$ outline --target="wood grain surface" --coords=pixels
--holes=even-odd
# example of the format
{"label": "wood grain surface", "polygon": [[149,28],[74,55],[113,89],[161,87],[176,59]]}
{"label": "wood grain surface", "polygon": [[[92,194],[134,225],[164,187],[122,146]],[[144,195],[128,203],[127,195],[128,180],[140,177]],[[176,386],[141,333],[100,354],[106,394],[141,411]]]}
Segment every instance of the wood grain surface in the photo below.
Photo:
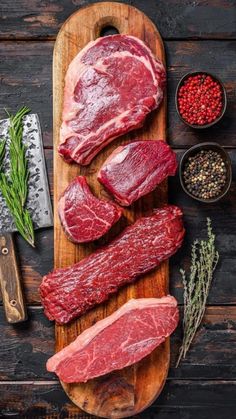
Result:
{"label": "wood grain surface", "polygon": [[[165,48],[167,61],[168,81],[167,99],[168,103],[168,127],[167,134],[169,143],[174,148],[184,148],[202,141],[213,140],[227,147],[236,147],[236,117],[236,103],[235,99],[236,83],[236,66],[232,65],[236,52],[236,41],[204,41],[165,41]],[[0,103],[0,111],[3,116],[5,105],[11,109],[16,109],[16,101],[24,103],[30,103],[33,112],[39,113],[43,134],[44,147],[52,147],[53,143],[52,128],[52,56],[54,42],[49,41],[45,42],[8,42],[0,42],[1,78],[2,82],[0,94],[2,99]],[[228,104],[225,116],[220,123],[208,130],[193,130],[186,126],[178,117],[175,106],[175,89],[180,78],[186,73],[199,67],[216,75],[223,81],[227,92]]]}
{"label": "wood grain surface", "polygon": [[[157,25],[161,32],[164,39],[183,39],[187,38],[200,39],[219,39],[236,38],[236,25],[235,0],[199,0],[197,1],[187,0],[124,0],[123,3],[135,6],[146,14],[152,17],[153,22]],[[95,0],[47,0],[43,1],[33,0],[15,0],[10,5],[8,0],[1,0],[1,4],[2,18],[0,28],[0,38],[5,39],[35,39],[40,40],[51,39],[55,39],[59,29],[67,18],[79,8],[91,4]]]}
{"label": "wood grain surface", "polygon": [[[205,219],[211,216],[214,230],[217,236],[217,245],[221,255],[220,262],[217,268],[208,301],[209,305],[231,305],[236,304],[235,258],[236,244],[236,149],[229,149],[229,155],[232,161],[233,175],[233,180],[230,191],[224,199],[212,205],[204,205],[194,201],[184,193],[180,184],[178,176],[169,178],[168,194],[170,203],[179,205],[184,210],[184,221],[186,229],[186,236],[182,247],[178,254],[170,259],[170,291],[177,299],[179,304],[183,304],[183,295],[182,282],[179,270],[181,266],[188,269],[190,262],[190,245],[193,240],[198,237],[204,237],[205,231]],[[20,236],[16,237],[16,242],[22,273],[26,300],[29,305],[36,305],[40,304],[38,289],[43,276],[53,269],[53,229],[47,229],[36,232],[36,249],[31,248]],[[49,149],[45,149],[45,155],[50,184],[50,189],[53,196],[53,150]],[[180,149],[176,150],[178,161],[184,151]],[[103,238],[95,243],[96,248],[105,242]]]}
{"label": "wood grain surface", "polygon": [[[124,0],[146,13],[158,27],[165,42],[168,76],[168,124],[167,135],[168,141],[180,156],[185,148],[204,140],[217,141],[229,150],[233,166],[233,183],[229,194],[225,199],[213,205],[203,205],[192,200],[182,190],[177,176],[169,179],[169,201],[182,207],[187,234],[182,250],[170,260],[170,291],[183,305],[182,284],[179,272],[180,265],[189,268],[190,244],[196,237],[204,237],[205,219],[210,215],[217,237],[217,245],[221,258],[216,271],[209,298],[207,311],[189,354],[176,370],[174,366],[181,339],[181,326],[172,337],[171,366],[166,384],[159,398],[144,412],[131,417],[137,419],[209,419],[236,419],[236,370],[235,366],[236,330],[236,306],[235,255],[236,249],[236,135],[236,101],[235,97],[236,83],[235,55],[236,51],[236,4],[235,0],[194,1],[190,0]],[[32,249],[21,237],[16,235],[15,239],[26,297],[29,318],[26,322],[13,326],[6,323],[2,305],[0,309],[0,418],[45,419],[91,419],[95,417],[80,411],[68,398],[54,375],[47,372],[45,367],[46,361],[54,352],[54,324],[47,320],[40,305],[38,289],[42,276],[53,269],[53,229],[36,231],[36,249]],[[24,103],[40,114],[51,193],[53,196],[52,123],[52,55],[55,38],[62,24],[72,13],[94,0],[16,0],[12,2],[2,0],[0,8],[0,117],[5,118],[4,106],[13,112]],[[175,89],[182,74],[199,67],[220,76],[226,87],[228,98],[227,112],[221,124],[203,132],[188,129],[178,118],[174,102]]]}
{"label": "wood grain surface", "polygon": [[[168,419],[172,418],[183,419],[208,419],[212,417],[215,419],[224,419],[226,411],[226,419],[235,419],[236,401],[236,381],[227,381],[222,380],[216,381],[212,380],[206,382],[189,380],[185,380],[167,380],[166,384],[158,400],[147,410],[140,415],[131,416],[130,419]],[[16,411],[20,418],[33,419],[37,418],[42,419],[97,419],[97,416],[89,415],[84,412],[78,413],[78,408],[72,404],[59,384],[55,382],[45,381],[39,382],[30,381],[22,383],[18,382],[13,383],[5,382],[0,382],[0,394],[3,418],[13,417]],[[9,411],[13,413],[10,417]]]}
{"label": "wood grain surface", "polygon": [[[161,37],[153,24],[143,13],[132,7],[119,3],[104,2],[87,7],[72,15],[64,24],[58,35],[54,49],[53,70],[53,110],[54,132],[54,204],[55,208],[54,219],[54,264],[56,268],[69,266],[85,257],[94,250],[94,244],[76,245],[68,241],[61,226],[56,209],[59,197],[72,179],[78,174],[86,175],[90,185],[98,196],[105,196],[105,192],[96,179],[96,175],[103,162],[117,146],[135,138],[157,140],[166,138],[166,99],[162,103],[161,107],[150,115],[143,128],[113,141],[106,149],[99,153],[89,166],[85,168],[65,163],[58,154],[57,150],[60,139],[59,134],[63,103],[64,78],[69,64],[75,56],[89,41],[97,39],[105,27],[113,26],[122,34],[128,34],[136,36],[146,42],[155,55],[165,63],[165,56]],[[162,389],[168,372],[169,358],[169,341],[168,339],[149,356],[137,364],[121,371],[80,384],[62,384],[65,390],[73,402],[86,411],[95,415],[108,418],[117,418],[128,417],[145,409],[155,399]],[[70,324],[63,326],[56,325],[56,347],[57,351],[69,344],[78,334],[92,325],[96,321],[106,317],[131,298],[148,297],[161,297],[167,293],[168,285],[168,262],[163,262],[157,270],[144,276],[134,284],[124,288],[106,303],[97,307]],[[122,230],[126,224],[134,221],[141,216],[149,213],[154,207],[162,205],[167,202],[167,189],[165,181],[155,192],[138,201],[130,208],[124,211],[125,217],[114,229],[116,233]],[[109,231],[107,238],[113,237]]]}
{"label": "wood grain surface", "polygon": [[[171,353],[170,368],[168,376],[169,379],[222,380],[234,380],[236,376],[236,367],[235,363],[236,353],[236,312],[235,307],[230,306],[226,307],[215,306],[206,307],[207,309],[201,328],[198,332],[195,339],[194,344],[190,350],[187,359],[183,361],[177,369],[175,367],[181,340],[181,327],[180,323],[175,333],[171,337]],[[0,375],[0,380],[5,381],[39,380],[44,381],[52,381],[57,382],[57,378],[55,374],[48,372],[45,367],[47,359],[53,355],[55,343],[54,336],[54,324],[48,320],[43,313],[42,307],[28,307],[29,317],[26,323],[19,325],[15,328],[5,322],[3,307],[0,307],[0,334],[2,338],[0,349],[0,359],[4,358],[5,362],[1,364]],[[181,316],[184,308],[180,307]]]}
{"label": "wood grain surface", "polygon": [[18,266],[18,262],[16,256],[14,243],[12,234],[5,234],[1,233],[0,236],[0,283],[2,295],[6,318],[8,322],[13,324],[21,322],[27,320],[27,313],[23,296],[21,278]]}

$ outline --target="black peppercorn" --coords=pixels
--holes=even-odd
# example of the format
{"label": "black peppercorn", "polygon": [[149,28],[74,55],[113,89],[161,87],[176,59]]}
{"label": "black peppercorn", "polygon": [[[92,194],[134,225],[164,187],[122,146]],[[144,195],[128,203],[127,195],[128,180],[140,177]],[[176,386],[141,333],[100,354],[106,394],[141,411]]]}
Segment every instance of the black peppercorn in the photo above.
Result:
{"label": "black peppercorn", "polygon": [[211,150],[202,150],[195,155],[196,156],[189,157],[185,165],[183,174],[183,178],[186,185],[187,190],[193,195],[199,198],[207,199],[211,199],[217,197],[221,192],[226,182],[226,169],[224,161],[219,153]]}

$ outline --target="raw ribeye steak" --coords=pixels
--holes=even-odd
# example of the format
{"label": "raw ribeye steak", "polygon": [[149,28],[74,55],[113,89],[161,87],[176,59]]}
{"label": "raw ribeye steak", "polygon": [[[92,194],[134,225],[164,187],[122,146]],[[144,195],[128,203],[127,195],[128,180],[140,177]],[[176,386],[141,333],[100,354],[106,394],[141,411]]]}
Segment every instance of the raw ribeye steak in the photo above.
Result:
{"label": "raw ribeye steak", "polygon": [[69,66],[65,79],[64,102],[60,140],[59,153],[68,162],[75,161],[80,164],[87,165],[100,150],[115,138],[135,128],[141,127],[148,113],[159,106],[162,99],[166,76],[163,64],[155,58],[151,51],[142,41],[135,37],[127,35],[113,35],[104,37],[91,42],[77,54]]}
{"label": "raw ribeye steak", "polygon": [[97,239],[104,235],[111,227],[115,223],[118,221],[122,214],[122,210],[112,202],[98,199],[92,193],[84,176],[77,176],[68,186],[59,200],[58,205],[58,209],[59,217],[67,237],[72,241],[76,243],[89,242]]}
{"label": "raw ribeye steak", "polygon": [[118,203],[124,206],[128,206],[142,196],[152,191],[168,176],[174,176],[177,168],[177,162],[175,153],[171,149],[164,141],[153,141],[137,141],[117,148],[108,158],[103,165],[98,174],[98,179],[115,198]]}
{"label": "raw ribeye steak", "polygon": [[81,382],[86,382],[91,379],[109,373],[113,371],[122,369],[139,361],[149,354],[158,346],[174,331],[177,326],[179,317],[177,303],[174,297],[170,296],[159,298],[146,298],[129,301],[110,316],[98,322],[78,336],[76,340],[49,359],[47,363],[47,370],[56,373],[61,380],[66,383]]}
{"label": "raw ribeye steak", "polygon": [[74,265],[66,268],[55,270],[44,277],[40,287],[41,298],[47,317],[51,320],[55,320],[60,324],[66,323],[82,314],[94,306],[106,300],[122,286],[132,282],[140,275],[154,268],[175,253],[182,244],[184,233],[182,218],[182,212],[177,206],[168,206],[155,210],[151,215],[139,219],[132,225],[128,227],[112,242]]}

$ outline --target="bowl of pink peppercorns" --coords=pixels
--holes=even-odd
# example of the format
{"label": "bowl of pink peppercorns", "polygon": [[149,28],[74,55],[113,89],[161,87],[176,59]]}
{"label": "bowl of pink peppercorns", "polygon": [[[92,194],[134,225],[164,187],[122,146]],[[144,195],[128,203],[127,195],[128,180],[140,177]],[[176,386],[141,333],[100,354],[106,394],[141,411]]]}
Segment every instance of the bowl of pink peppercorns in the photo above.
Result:
{"label": "bowl of pink peppercorns", "polygon": [[226,91],[221,81],[215,76],[206,72],[200,71],[196,71],[184,75],[178,84],[175,98],[177,111],[181,120],[189,126],[198,129],[208,128],[218,122],[223,116],[226,110],[227,100]]}

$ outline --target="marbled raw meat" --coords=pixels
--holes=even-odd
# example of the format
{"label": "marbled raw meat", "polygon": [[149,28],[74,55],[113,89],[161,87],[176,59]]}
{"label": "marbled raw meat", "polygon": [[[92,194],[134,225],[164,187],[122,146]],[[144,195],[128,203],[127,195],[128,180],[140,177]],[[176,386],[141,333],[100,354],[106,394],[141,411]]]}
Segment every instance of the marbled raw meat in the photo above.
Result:
{"label": "marbled raw meat", "polygon": [[175,153],[171,150],[170,146],[163,141],[159,140],[148,140],[144,141],[136,141],[123,146],[118,147],[108,158],[103,165],[98,174],[98,179],[113,196],[120,205],[128,206],[141,197],[151,192],[168,176],[174,176],[177,168],[177,162]]}
{"label": "marbled raw meat", "polygon": [[151,215],[138,219],[134,224],[128,227],[116,238],[110,243],[74,265],[69,267],[55,270],[44,277],[40,287],[41,298],[45,311],[46,316],[51,320],[55,320],[61,324],[66,323],[84,313],[96,305],[105,301],[122,286],[132,282],[139,276],[153,269],[176,252],[181,246],[184,235],[184,229],[182,219],[182,212],[178,207],[170,205],[153,211]]}
{"label": "marbled raw meat", "polygon": [[113,35],[99,38],[91,42],[76,55],[69,66],[65,79],[64,100],[60,138],[59,154],[68,162],[75,161],[80,164],[88,165],[98,152],[115,138],[131,130],[142,126],[145,118],[149,112],[158,107],[162,100],[166,77],[165,69],[161,61],[154,57],[150,49],[138,38],[128,35]]}
{"label": "marbled raw meat", "polygon": [[174,331],[177,326],[179,318],[177,303],[174,297],[170,296],[159,298],[150,298],[134,299],[130,300],[119,309],[111,315],[100,321],[79,335],[72,343],[50,358],[47,363],[47,370],[51,372],[55,372],[62,381],[67,383],[80,382],[85,382],[95,377],[101,376],[116,370],[122,369],[139,361],[149,354],[158,346]]}
{"label": "marbled raw meat", "polygon": [[96,198],[92,193],[84,176],[77,176],[68,186],[60,198],[58,204],[58,209],[59,217],[66,235],[72,242],[79,243],[87,242],[95,240],[101,237],[109,231],[113,224],[118,221],[122,214],[122,210],[117,205],[110,201],[107,201]]}

